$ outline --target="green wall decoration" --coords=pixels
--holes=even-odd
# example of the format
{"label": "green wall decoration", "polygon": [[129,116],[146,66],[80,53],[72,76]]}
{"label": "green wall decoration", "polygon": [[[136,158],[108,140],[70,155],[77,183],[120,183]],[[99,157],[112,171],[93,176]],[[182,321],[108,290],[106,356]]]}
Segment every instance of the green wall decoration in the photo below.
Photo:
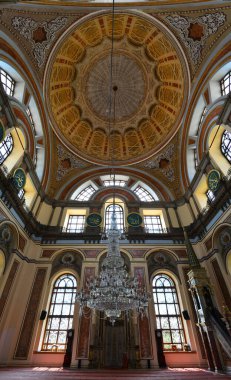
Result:
{"label": "green wall decoration", "polygon": [[143,221],[143,220],[140,214],[136,213],[132,212],[134,213],[130,213],[127,217],[127,222],[130,226],[137,227],[141,225]]}
{"label": "green wall decoration", "polygon": [[86,221],[88,226],[95,227],[99,226],[102,222],[102,218],[100,214],[96,213],[93,213],[89,214]]}
{"label": "green wall decoration", "polygon": [[214,191],[218,190],[218,189],[220,185],[221,175],[219,171],[214,169],[212,169],[208,174],[207,178],[208,186],[209,189],[214,192]]}
{"label": "green wall decoration", "polygon": [[25,171],[21,168],[17,168],[14,173],[13,178],[13,182],[15,186],[18,190],[22,189],[25,185],[26,181],[26,175]]}

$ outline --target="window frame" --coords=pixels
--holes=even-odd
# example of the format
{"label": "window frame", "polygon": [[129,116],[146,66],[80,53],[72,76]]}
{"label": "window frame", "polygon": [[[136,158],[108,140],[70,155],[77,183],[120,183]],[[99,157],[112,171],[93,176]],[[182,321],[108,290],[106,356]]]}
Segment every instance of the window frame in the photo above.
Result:
{"label": "window frame", "polygon": [[208,204],[210,204],[214,202],[216,197],[214,192],[212,190],[208,189],[206,192],[207,200]]}
{"label": "window frame", "polygon": [[36,134],[35,129],[35,125],[34,120],[32,115],[31,110],[29,106],[27,106],[26,111],[26,113],[30,121],[34,134]]}
{"label": "window frame", "polygon": [[111,187],[115,186],[122,187],[126,187],[127,185],[127,181],[123,180],[104,180],[103,182],[103,186],[106,187]]}
{"label": "window frame", "polygon": [[[163,233],[165,232],[161,218],[161,216],[159,215],[144,215],[143,217],[144,227],[146,232],[149,233]],[[149,218],[151,223],[148,223],[147,217],[148,218]],[[156,219],[157,223],[153,223],[154,219]]]}
{"label": "window frame", "polygon": [[149,191],[144,188],[143,186],[139,185],[137,185],[134,189],[133,191],[137,196],[140,200],[140,201],[147,202],[154,202],[155,200],[154,198]]}
{"label": "window frame", "polygon": [[[231,70],[228,72],[221,78],[220,83],[221,95],[224,96],[228,95],[231,91]],[[226,89],[230,90],[227,93]],[[226,80],[227,82],[229,84],[226,84]]]}
{"label": "window frame", "polygon": [[[14,95],[15,88],[16,82],[7,71],[5,71],[1,66],[0,68],[0,80],[7,95],[13,97]],[[2,80],[2,77],[5,77],[5,84]]]}
{"label": "window frame", "polygon": [[[76,215],[72,214],[68,216],[68,220],[67,222],[66,229],[65,227],[66,232],[71,233],[83,233],[84,231],[86,219],[86,215]],[[76,218],[76,222],[75,220]]]}
{"label": "window frame", "polygon": [[231,165],[231,133],[226,130],[225,130],[222,135],[221,139],[221,143],[220,148],[222,154],[227,160]]}
{"label": "window frame", "polygon": [[[90,183],[89,185],[84,188],[84,189],[80,191],[74,199],[74,200],[79,201],[88,201],[96,191],[96,190]],[[89,189],[91,189],[90,191],[89,193]]]}
{"label": "window frame", "polygon": [[[157,325],[157,329],[161,330],[163,338],[163,350],[169,352],[176,351],[180,352],[184,351],[184,347],[186,344],[186,336],[179,297],[178,290],[175,282],[171,275],[164,272],[158,272],[153,275],[152,280],[152,293],[154,305],[154,309],[156,318]],[[169,282],[170,286],[156,286],[157,281],[160,281],[161,278],[163,278]],[[177,342],[176,338],[173,334],[174,330],[178,335],[181,340]],[[177,324],[177,328],[172,328],[174,320]],[[165,336],[169,336],[171,338],[165,341]],[[175,313],[170,313],[171,308],[175,310]],[[171,294],[167,301],[166,294]],[[157,294],[161,294],[165,296],[159,297],[158,298]],[[164,305],[165,307],[160,308],[159,305]],[[160,302],[162,297],[163,300],[164,298],[164,302]],[[172,298],[172,302],[170,302],[171,296]],[[162,292],[157,290],[163,290]],[[166,308],[166,312],[163,311]],[[161,308],[162,312],[160,312]]]}
{"label": "window frame", "polygon": [[25,190],[26,189],[22,188],[18,191],[18,196],[20,200],[23,200],[25,195]]}
{"label": "window frame", "polygon": [[[110,219],[113,212],[113,209],[112,211],[108,209],[115,207],[114,206],[120,210],[117,211],[115,210],[116,215],[117,227],[121,232],[122,234],[124,231],[124,210],[122,206],[117,203],[114,204],[116,205],[110,204],[105,208],[105,216],[104,225],[105,231],[108,231],[110,228]],[[117,216],[119,213],[119,221],[117,217]]]}
{"label": "window frame", "polygon": [[[14,147],[14,141],[13,137],[11,133],[10,133],[1,141],[0,146],[0,166],[3,164],[12,152]],[[7,145],[8,144],[10,145]]]}
{"label": "window frame", "polygon": [[[65,343],[58,340],[61,332],[66,332],[66,338],[67,336],[67,331],[72,328],[73,323],[75,303],[75,299],[76,295],[78,282],[76,276],[72,273],[61,273],[56,279],[53,284],[50,297],[48,313],[47,315],[45,328],[43,334],[41,352],[65,352],[67,344],[67,339],[65,339]],[[61,309],[63,312],[63,305],[69,305],[69,313],[65,314],[61,312],[61,314],[54,314],[55,305],[61,305]],[[57,301],[57,295],[63,294],[63,301],[65,300],[65,295],[71,293],[71,302],[52,302],[53,300]],[[58,286],[56,285],[65,279],[67,278],[72,281],[73,286],[70,287],[66,286]],[[57,332],[56,340],[52,342],[48,342],[50,335],[51,330]],[[58,328],[52,329],[52,320],[56,318],[59,320],[58,324]],[[66,318],[68,320],[66,328],[61,328],[62,319]],[[67,288],[71,290],[71,292],[66,292]],[[59,293],[58,289],[64,291]],[[49,345],[52,348],[48,348]],[[61,346],[61,348],[58,347]]]}

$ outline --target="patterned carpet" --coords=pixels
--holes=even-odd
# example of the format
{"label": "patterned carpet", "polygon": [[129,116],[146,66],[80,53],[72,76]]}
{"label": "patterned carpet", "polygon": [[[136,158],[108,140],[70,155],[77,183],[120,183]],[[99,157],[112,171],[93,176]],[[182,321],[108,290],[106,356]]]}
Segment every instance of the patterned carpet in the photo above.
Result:
{"label": "patterned carpet", "polygon": [[197,380],[231,380],[231,376],[223,374],[218,374],[197,368],[188,369],[178,368],[180,369],[152,370],[101,370],[97,371],[89,370],[71,370],[59,368],[33,367],[35,368],[0,368],[0,379],[5,380],[124,380]]}

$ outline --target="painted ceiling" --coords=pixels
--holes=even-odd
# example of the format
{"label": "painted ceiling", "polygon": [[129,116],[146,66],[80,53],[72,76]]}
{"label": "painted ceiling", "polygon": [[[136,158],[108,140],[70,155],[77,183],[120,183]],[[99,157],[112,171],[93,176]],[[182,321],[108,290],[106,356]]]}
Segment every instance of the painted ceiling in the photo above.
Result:
{"label": "painted ceiling", "polygon": [[48,104],[50,105],[52,124],[59,137],[63,138],[68,147],[91,162],[108,165],[108,159],[121,164],[135,163],[152,155],[165,145],[174,134],[178,130],[188,94],[188,74],[182,53],[176,41],[163,25],[152,19],[135,13],[125,13],[116,14],[113,41],[113,55],[111,55],[112,49],[112,15],[103,13],[97,17],[93,17],[73,28],[69,34],[59,43],[49,68],[50,72],[46,81],[48,89]]}
{"label": "painted ceiling", "polygon": [[[216,48],[229,34],[231,18],[231,7],[225,2],[215,7],[208,1],[186,4],[165,4],[161,7],[151,2],[136,6],[136,10],[124,5],[116,7],[112,64],[112,88],[110,92],[110,80],[112,33],[112,20],[111,5],[97,6],[88,2],[77,5],[52,1],[20,1],[19,3],[1,6],[0,23],[5,42],[2,48],[8,56],[27,72],[40,105],[44,131],[44,143],[46,154],[46,166],[43,181],[43,187],[49,196],[63,199],[74,184],[106,172],[111,163],[115,166],[117,172],[140,178],[151,186],[162,186],[172,199],[180,197],[189,184],[185,166],[185,153],[190,140],[187,134],[191,114],[197,98],[197,91],[202,80],[201,73],[205,76],[208,57],[212,57],[216,63]],[[17,55],[19,46],[21,53]]]}

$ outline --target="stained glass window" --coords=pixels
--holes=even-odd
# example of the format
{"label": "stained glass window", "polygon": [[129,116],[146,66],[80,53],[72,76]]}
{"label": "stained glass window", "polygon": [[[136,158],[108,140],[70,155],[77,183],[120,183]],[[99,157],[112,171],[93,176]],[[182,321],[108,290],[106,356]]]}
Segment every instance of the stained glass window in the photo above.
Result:
{"label": "stained glass window", "polygon": [[80,201],[85,201],[89,200],[92,195],[96,190],[92,185],[87,186],[85,189],[84,189],[76,196],[75,200]]}
{"label": "stained glass window", "polygon": [[13,79],[6,71],[1,68],[0,69],[0,80],[7,95],[12,96],[13,96],[14,92],[15,85],[15,81]]}
{"label": "stained glass window", "polygon": [[66,274],[59,277],[56,281],[53,288],[49,310],[47,318],[47,322],[42,346],[42,350],[49,351],[65,351],[66,348],[67,330],[72,328],[75,300],[76,294],[77,284],[76,280],[74,276],[70,274]]}
{"label": "stained glass window", "polygon": [[123,209],[120,205],[116,204],[115,205],[111,204],[112,205],[107,206],[105,214],[105,226],[106,232],[111,226],[111,219],[113,212],[114,209],[115,211],[117,224],[117,228],[122,232],[124,231],[124,214]]}
{"label": "stained glass window", "polygon": [[67,229],[66,227],[66,232],[75,233],[80,233],[84,231],[85,219],[85,215],[70,215],[68,220]]}
{"label": "stained glass window", "polygon": [[13,143],[13,139],[11,134],[8,134],[5,138],[0,144],[0,165],[3,164],[3,163],[10,154],[12,152],[14,144]]}
{"label": "stained glass window", "polygon": [[174,282],[168,275],[164,274],[159,274],[154,277],[153,282],[153,294],[155,311],[157,323],[157,329],[162,329],[163,342],[163,346],[164,350],[183,350],[185,342],[185,336],[184,332],[183,325],[179,303],[176,288]]}
{"label": "stained glass window", "polygon": [[230,93],[231,89],[231,71],[229,72],[221,79],[220,84],[221,88],[221,92],[222,96],[227,95]]}
{"label": "stained glass window", "polygon": [[160,217],[161,216],[155,215],[157,216],[144,216],[144,221],[145,229],[147,233],[162,233],[164,232]]}
{"label": "stained glass window", "polygon": [[227,131],[225,131],[222,136],[221,147],[221,151],[228,161],[231,163],[231,133],[230,133]]}

